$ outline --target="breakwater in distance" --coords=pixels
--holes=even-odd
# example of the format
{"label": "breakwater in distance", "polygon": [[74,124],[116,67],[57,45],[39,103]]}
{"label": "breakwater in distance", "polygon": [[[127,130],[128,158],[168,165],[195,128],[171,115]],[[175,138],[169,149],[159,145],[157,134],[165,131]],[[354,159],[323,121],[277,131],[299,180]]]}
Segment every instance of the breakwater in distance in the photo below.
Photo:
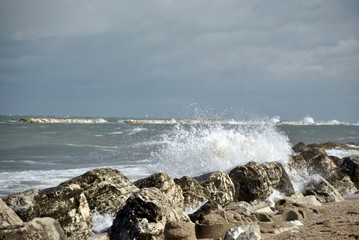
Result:
{"label": "breakwater in distance", "polygon": [[[287,125],[359,125],[359,123],[345,122],[341,122],[336,120],[326,121],[319,121],[315,122],[312,118],[302,120],[300,121],[281,121],[275,118],[264,120],[253,120],[249,121],[235,120],[222,120],[200,119],[149,119],[123,119],[116,121],[117,123],[130,124],[137,124],[141,125],[146,124],[157,124],[162,125],[179,124],[192,125],[190,124],[213,125],[260,125],[264,124]],[[112,122],[102,118],[36,118],[33,117],[29,118],[20,118],[19,121],[25,123],[57,124],[96,124],[107,123]]]}

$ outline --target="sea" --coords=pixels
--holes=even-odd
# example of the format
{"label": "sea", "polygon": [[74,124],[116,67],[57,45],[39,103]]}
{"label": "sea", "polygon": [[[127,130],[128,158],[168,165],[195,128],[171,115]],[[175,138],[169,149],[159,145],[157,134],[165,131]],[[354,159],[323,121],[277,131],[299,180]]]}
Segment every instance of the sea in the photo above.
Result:
{"label": "sea", "polygon": [[[307,144],[314,143],[334,142],[345,143],[359,143],[359,124],[342,124],[338,123],[329,125],[321,124],[290,125],[261,119],[241,121],[232,120],[212,121],[197,119],[183,121],[173,120],[159,120],[115,118],[90,119],[91,121],[80,120],[75,123],[27,123],[19,121],[20,117],[6,116],[0,116],[0,196],[35,188],[41,189],[55,186],[68,179],[82,174],[94,168],[109,167],[118,169],[126,175],[132,181],[148,176],[156,172],[167,172],[171,177],[196,176],[216,170],[226,171],[250,161],[264,162],[277,161],[285,164],[288,160],[293,145],[301,141]],[[348,155],[359,154],[355,149],[346,152],[340,151],[333,153],[341,157]]]}
{"label": "sea", "polygon": [[[344,143],[350,146],[350,150],[336,149],[330,150],[329,154],[341,157],[359,155],[359,123],[321,122],[315,122],[311,119],[298,122],[282,122],[277,119],[262,118],[239,120],[232,119],[228,120],[189,119],[184,120],[166,119],[88,118],[50,118],[35,118],[42,120],[35,123],[20,121],[22,117],[30,120],[31,116],[0,116],[0,197],[32,188],[42,189],[55,186],[62,182],[96,168],[108,167],[118,169],[133,181],[146,177],[157,172],[164,172],[175,178],[186,176],[196,176],[213,171],[227,171],[251,161],[255,161],[260,163],[276,161],[286,165],[292,152],[292,146],[299,142],[306,144],[332,142]],[[94,233],[112,225],[113,216],[93,213]]]}

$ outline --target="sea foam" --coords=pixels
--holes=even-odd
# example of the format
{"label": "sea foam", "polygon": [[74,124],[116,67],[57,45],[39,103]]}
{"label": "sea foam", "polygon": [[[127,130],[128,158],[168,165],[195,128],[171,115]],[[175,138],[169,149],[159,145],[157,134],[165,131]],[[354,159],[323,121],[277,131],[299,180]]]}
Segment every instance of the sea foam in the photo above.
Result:
{"label": "sea foam", "polygon": [[173,177],[190,176],[195,176],[214,171],[227,171],[237,166],[245,164],[251,161],[262,163],[267,162],[279,162],[283,164],[287,163],[291,153],[291,149],[288,137],[277,129],[273,124],[259,124],[238,125],[233,126],[213,125],[188,126],[180,125],[175,125],[170,133],[164,135],[163,139],[165,143],[160,149],[152,154],[153,157],[157,163],[152,167],[158,171],[166,172]]}

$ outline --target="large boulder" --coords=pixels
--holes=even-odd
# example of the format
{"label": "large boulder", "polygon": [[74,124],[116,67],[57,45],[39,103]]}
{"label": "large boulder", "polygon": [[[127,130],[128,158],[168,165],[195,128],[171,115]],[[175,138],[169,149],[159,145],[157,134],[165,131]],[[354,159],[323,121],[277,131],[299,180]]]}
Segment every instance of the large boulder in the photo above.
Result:
{"label": "large boulder", "polygon": [[65,240],[66,238],[64,233],[58,221],[52,218],[46,218],[35,218],[29,222],[25,223],[25,225],[21,227],[9,229],[0,229],[0,239],[13,240],[22,240],[35,239],[58,240]]}
{"label": "large boulder", "polygon": [[132,193],[139,190],[131,181],[119,171],[115,169],[107,168],[99,168],[91,171],[62,183],[59,186],[42,190],[33,189],[20,193],[10,195],[3,200],[20,216],[23,221],[29,221],[36,217],[51,217],[58,220],[64,231],[68,239],[87,239],[90,232],[92,223],[89,210],[93,210],[103,214],[108,213],[114,215],[124,206],[127,199]]}
{"label": "large boulder", "polygon": [[175,183],[173,179],[167,174],[163,173],[156,173],[146,178],[144,178],[139,180],[134,183],[139,189],[153,187],[157,188],[167,196],[174,205],[182,208],[184,205],[184,198],[183,196],[181,187]]}
{"label": "large boulder", "polygon": [[297,170],[303,170],[307,172],[311,175],[312,174],[318,174],[322,176],[328,180],[336,178],[338,169],[338,167],[331,157],[329,157],[324,150],[314,147],[306,150],[302,152],[297,156],[293,156],[289,164],[290,167]]}
{"label": "large boulder", "polygon": [[195,224],[191,222],[185,221],[176,221],[174,222],[167,222],[165,226],[164,233],[164,237],[165,239],[178,240],[191,240],[196,239],[195,226]]}
{"label": "large boulder", "polygon": [[288,196],[294,194],[294,189],[290,179],[282,164],[275,162],[270,162],[262,164],[267,174],[273,188]]}
{"label": "large boulder", "polygon": [[256,200],[264,200],[272,194],[274,189],[277,189],[285,194],[290,195],[295,192],[288,176],[280,163],[272,163],[260,164],[255,162],[251,162],[245,165],[237,167],[230,171],[229,175],[233,182],[236,190],[234,201],[245,201],[250,202]]}
{"label": "large boulder", "polygon": [[357,188],[359,188],[359,157],[357,156],[353,156],[351,157],[347,157],[343,158],[343,161],[339,167],[341,172],[348,174],[348,175]]}
{"label": "large boulder", "polygon": [[228,231],[229,229],[245,224],[252,224],[254,218],[250,219],[252,217],[243,215],[240,211],[237,211],[237,208],[227,208],[227,207],[235,203],[231,203],[225,208],[222,208],[220,205],[213,201],[209,201],[205,204],[195,212],[189,215],[191,219],[196,225],[196,235],[197,239],[223,239]]}
{"label": "large boulder", "polygon": [[10,228],[15,228],[23,226],[24,224],[23,222],[19,217],[11,208],[7,206],[5,202],[0,198],[0,230]]}
{"label": "large boulder", "polygon": [[190,221],[186,213],[180,208],[174,206],[169,198],[157,188],[144,188],[133,194],[126,202],[126,206],[118,212],[110,231],[110,239],[115,240],[119,240],[136,239],[140,240],[155,239],[164,239],[164,229],[167,222],[186,221]]}
{"label": "large boulder", "polygon": [[200,182],[201,186],[205,188],[207,193],[210,200],[215,202],[222,206],[226,205],[231,202],[233,201],[235,193],[235,188],[233,183],[231,179],[228,174],[221,172],[218,171],[206,174],[205,174],[196,178],[196,180]]}
{"label": "large boulder", "polygon": [[233,201],[234,200],[235,190],[234,184],[228,174],[221,172],[217,171],[211,173],[205,174],[194,178],[185,176],[179,179],[175,179],[176,184],[177,184],[182,188],[184,199],[184,207],[191,212],[190,209],[195,209],[204,204],[208,200],[213,201],[220,205],[224,206]]}
{"label": "large boulder", "polygon": [[114,215],[124,206],[127,199],[131,194],[139,190],[126,176],[122,174],[119,170],[110,168],[99,168],[87,172],[82,175],[78,176],[60,184],[59,186],[64,187],[68,186],[72,184],[77,184],[82,188],[83,192],[87,199],[89,206],[91,210],[95,210],[101,214],[108,213]]}
{"label": "large boulder", "polygon": [[237,167],[230,171],[229,175],[234,183],[236,189],[235,196],[235,201],[245,201],[250,202],[256,200],[264,200],[272,194],[273,190],[270,180],[263,166],[255,162],[251,162],[245,165]]}
{"label": "large boulder", "polygon": [[306,184],[305,189],[304,195],[315,195],[318,200],[322,203],[329,202],[337,202],[342,201],[344,200],[340,193],[326,180],[321,176],[317,174],[313,175],[310,182]]}
{"label": "large boulder", "polygon": [[8,206],[12,208],[21,219],[26,222],[31,220],[36,217],[40,217],[40,211],[38,202],[40,197],[40,190],[36,189],[32,189],[19,193],[15,193],[8,196],[4,198],[4,200]]}
{"label": "large boulder", "polygon": [[40,198],[38,203],[40,211],[40,216],[51,217],[58,220],[64,231],[68,239],[87,239],[90,233],[92,225],[92,219],[91,221],[90,211],[87,200],[82,190],[78,184],[72,184],[65,187],[64,186],[42,190],[40,193]]}
{"label": "large boulder", "polygon": [[175,183],[181,187],[183,193],[184,201],[184,209],[189,212],[193,212],[191,211],[198,208],[197,207],[201,205],[208,200],[209,196],[208,190],[201,185],[198,181],[191,177],[185,176],[179,179],[174,179]]}

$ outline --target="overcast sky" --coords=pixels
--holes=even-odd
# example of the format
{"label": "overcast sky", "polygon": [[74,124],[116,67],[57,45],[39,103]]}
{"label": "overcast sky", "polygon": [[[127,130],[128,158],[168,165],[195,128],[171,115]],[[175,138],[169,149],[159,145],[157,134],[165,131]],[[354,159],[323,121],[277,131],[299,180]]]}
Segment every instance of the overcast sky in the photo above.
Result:
{"label": "overcast sky", "polygon": [[214,108],[220,113],[224,109],[245,109],[269,116],[279,115],[281,119],[298,120],[310,115],[316,120],[330,120],[359,121],[359,0],[303,0],[299,1],[277,0],[248,1],[240,0],[133,0],[129,1],[115,0],[0,0],[0,114],[70,115],[81,116],[155,117],[180,118],[188,111],[188,106],[196,103]]}

